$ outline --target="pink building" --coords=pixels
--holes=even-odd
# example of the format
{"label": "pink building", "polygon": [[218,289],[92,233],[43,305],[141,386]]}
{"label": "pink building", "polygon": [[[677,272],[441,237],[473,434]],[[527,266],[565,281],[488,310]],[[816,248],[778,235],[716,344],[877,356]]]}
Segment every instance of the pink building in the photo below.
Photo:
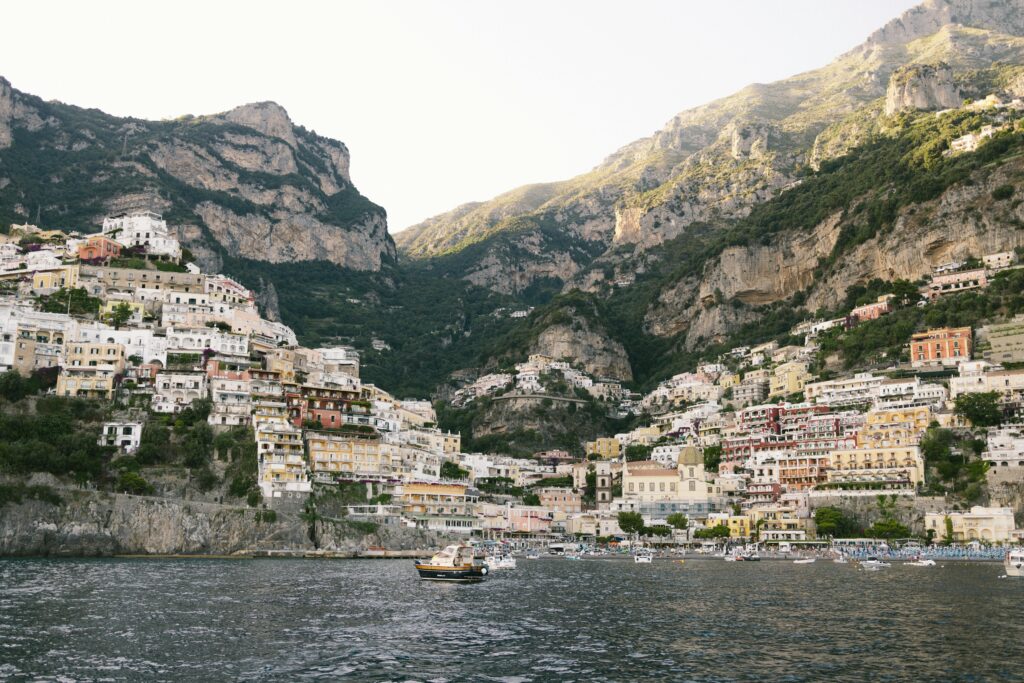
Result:
{"label": "pink building", "polygon": [[892,294],[880,296],[876,302],[856,307],[851,311],[850,316],[858,322],[862,322],[877,319],[883,315],[887,314],[892,311],[891,300],[893,296]]}
{"label": "pink building", "polygon": [[930,283],[921,289],[921,293],[929,299],[933,300],[941,296],[986,287],[988,283],[985,268],[961,271],[934,275]]}

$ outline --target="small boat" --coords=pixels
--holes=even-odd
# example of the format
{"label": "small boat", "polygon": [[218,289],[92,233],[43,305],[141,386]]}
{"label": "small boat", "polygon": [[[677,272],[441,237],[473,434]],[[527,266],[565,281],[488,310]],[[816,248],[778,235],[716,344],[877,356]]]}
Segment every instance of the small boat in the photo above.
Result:
{"label": "small boat", "polygon": [[1004,566],[1007,577],[1020,577],[1024,576],[1024,549],[1017,549],[1009,550],[1004,559]]}
{"label": "small boat", "polygon": [[875,557],[870,557],[860,563],[860,567],[865,570],[872,571],[876,571],[890,567],[890,564],[879,560]]}
{"label": "small boat", "polygon": [[582,555],[578,553],[568,553],[564,555],[567,560],[582,560]]}
{"label": "small boat", "polygon": [[540,553],[536,550],[529,550],[525,556],[527,560],[536,560],[541,558]]}
{"label": "small boat", "polygon": [[757,552],[741,554],[736,557],[737,561],[746,561],[744,562],[760,561],[761,558]]}
{"label": "small boat", "polygon": [[487,558],[485,562],[489,570],[493,571],[501,569],[516,569],[517,563],[516,559],[510,555],[495,555]]}
{"label": "small boat", "polygon": [[915,560],[906,562],[905,566],[924,567],[932,567],[937,566],[935,561],[931,559],[917,557]]}
{"label": "small boat", "polygon": [[650,551],[642,548],[635,553],[634,558],[634,563],[653,563],[653,556]]}
{"label": "small boat", "polygon": [[415,565],[421,579],[438,581],[459,582],[477,582],[482,581],[488,572],[487,566],[476,557],[476,552],[473,547],[463,544],[450,545],[424,562],[417,562]]}
{"label": "small boat", "polygon": [[810,564],[815,562],[817,558],[805,558],[803,559],[798,559],[793,561],[794,564]]}

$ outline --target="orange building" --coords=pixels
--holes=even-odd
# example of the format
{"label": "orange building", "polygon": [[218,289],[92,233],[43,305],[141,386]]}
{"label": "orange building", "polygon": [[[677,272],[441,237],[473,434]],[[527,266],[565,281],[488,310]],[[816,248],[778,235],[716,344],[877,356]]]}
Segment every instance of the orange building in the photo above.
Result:
{"label": "orange building", "polygon": [[119,257],[123,246],[118,242],[102,235],[93,235],[80,244],[78,250],[78,255],[79,259],[84,261],[105,260]]}
{"label": "orange building", "polygon": [[910,359],[913,367],[942,366],[954,366],[965,360],[970,360],[972,348],[972,331],[970,327],[962,328],[943,328],[935,329],[913,335],[910,344],[911,350]]}

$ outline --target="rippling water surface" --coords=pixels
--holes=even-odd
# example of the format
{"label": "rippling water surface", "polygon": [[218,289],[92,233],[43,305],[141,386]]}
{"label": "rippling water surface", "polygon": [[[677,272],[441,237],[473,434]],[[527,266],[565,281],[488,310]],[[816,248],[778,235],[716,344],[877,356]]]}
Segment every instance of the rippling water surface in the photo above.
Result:
{"label": "rippling water surface", "polygon": [[0,680],[198,680],[508,681],[615,681],[1024,680],[1024,580],[1000,579],[1000,564],[949,564],[933,569],[898,566],[876,573],[824,562],[800,566],[786,562],[726,563],[719,560],[658,561],[644,566],[621,560],[520,560],[518,570],[499,573],[478,586],[420,582],[410,561],[233,560],[0,560]]}

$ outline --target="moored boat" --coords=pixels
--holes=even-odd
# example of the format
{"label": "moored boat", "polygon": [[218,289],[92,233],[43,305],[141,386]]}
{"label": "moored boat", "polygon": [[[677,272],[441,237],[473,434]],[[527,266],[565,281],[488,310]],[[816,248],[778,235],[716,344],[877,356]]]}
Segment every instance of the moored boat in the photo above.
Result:
{"label": "moored boat", "polygon": [[470,546],[462,544],[448,545],[444,550],[435,554],[427,562],[419,562],[415,565],[421,579],[438,581],[459,582],[475,582],[482,581],[488,572],[488,567],[476,557],[475,549]]}
{"label": "moored boat", "polygon": [[634,563],[653,563],[653,556],[651,552],[644,548],[642,548],[637,550],[636,554],[634,556]]}
{"label": "moored boat", "polygon": [[1004,566],[1007,576],[1016,577],[1020,577],[1024,576],[1024,549],[1015,549],[1008,551],[1004,559]]}
{"label": "moored boat", "polygon": [[931,559],[918,557],[915,560],[906,562],[906,566],[923,567],[930,567],[937,566],[935,561]]}
{"label": "moored boat", "polygon": [[803,559],[798,559],[793,561],[794,564],[810,564],[815,562],[816,558],[805,558]]}
{"label": "moored boat", "polygon": [[890,564],[879,560],[875,557],[870,557],[860,562],[860,567],[865,570],[870,571],[876,571],[890,567]]}

